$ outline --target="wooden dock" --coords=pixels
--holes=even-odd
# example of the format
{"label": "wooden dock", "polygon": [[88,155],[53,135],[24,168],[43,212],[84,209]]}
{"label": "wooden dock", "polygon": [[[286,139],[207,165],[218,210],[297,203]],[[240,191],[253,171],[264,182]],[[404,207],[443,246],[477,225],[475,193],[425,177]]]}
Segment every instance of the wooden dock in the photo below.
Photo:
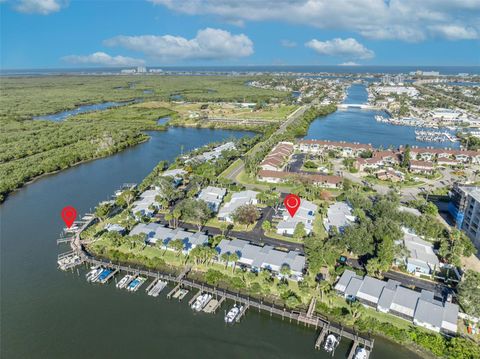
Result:
{"label": "wooden dock", "polygon": [[215,296],[220,296],[233,301],[236,303],[240,303],[245,307],[244,311],[250,307],[273,314],[277,315],[283,318],[287,317],[292,321],[317,328],[323,329],[327,327],[326,332],[331,332],[345,338],[353,341],[357,340],[359,345],[363,346],[368,352],[373,350],[374,340],[360,335],[349,328],[344,328],[335,322],[331,322],[319,316],[315,315],[308,316],[306,312],[294,311],[288,311],[283,307],[279,307],[273,304],[267,304],[244,295],[226,290],[220,289],[201,283],[183,278],[179,280],[179,276],[175,276],[168,274],[141,269],[138,269],[92,258],[83,253],[84,261],[93,265],[103,265],[123,271],[153,278],[159,278],[177,284],[177,288],[180,283],[184,287],[198,290],[195,296],[188,301],[190,306],[202,292],[208,292]]}
{"label": "wooden dock", "polygon": [[188,303],[190,307],[191,306],[197,298],[201,295],[202,291],[203,290],[199,290],[189,301]]}
{"label": "wooden dock", "polygon": [[236,322],[239,323],[241,319],[244,315],[249,307],[249,304],[245,305],[244,305],[242,310],[240,311],[235,319]]}
{"label": "wooden dock", "polygon": [[353,343],[351,348],[347,359],[353,359],[353,357],[355,354],[356,350],[358,346],[358,342],[356,339]]}
{"label": "wooden dock", "polygon": [[177,293],[181,286],[181,283],[178,283],[167,295],[167,299],[171,299],[172,295],[175,295],[173,294]]}
{"label": "wooden dock", "polygon": [[322,327],[319,335],[315,343],[315,349],[319,350],[320,349],[325,337],[326,336],[328,332],[329,327],[328,325],[323,327]]}

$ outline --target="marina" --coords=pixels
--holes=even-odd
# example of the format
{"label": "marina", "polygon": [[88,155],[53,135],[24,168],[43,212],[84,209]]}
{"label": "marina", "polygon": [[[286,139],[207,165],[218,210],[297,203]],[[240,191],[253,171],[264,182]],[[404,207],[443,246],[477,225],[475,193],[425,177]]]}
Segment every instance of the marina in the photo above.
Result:
{"label": "marina", "polygon": [[440,131],[416,130],[415,133],[416,139],[417,141],[428,142],[458,142],[458,140],[455,136],[448,132],[444,131]]}

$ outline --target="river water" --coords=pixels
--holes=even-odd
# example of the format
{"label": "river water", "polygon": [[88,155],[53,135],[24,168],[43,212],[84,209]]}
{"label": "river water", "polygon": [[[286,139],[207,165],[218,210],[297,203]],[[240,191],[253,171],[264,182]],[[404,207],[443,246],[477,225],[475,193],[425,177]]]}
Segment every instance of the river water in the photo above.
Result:
{"label": "river water", "polygon": [[[60,211],[65,205],[72,205],[81,213],[88,212],[100,201],[108,198],[123,182],[140,182],[160,160],[171,160],[179,154],[183,145],[185,151],[210,142],[249,134],[244,132],[202,129],[169,128],[166,132],[152,132],[150,141],[109,157],[80,165],[53,175],[42,178],[14,193],[0,207],[1,229],[1,358],[144,358],[149,357],[172,358],[214,358],[221,357],[242,358],[329,358],[323,351],[318,352],[313,349],[316,334],[313,330],[250,310],[239,325],[227,328],[223,321],[223,309],[215,315],[194,314],[185,301],[181,303],[165,298],[165,291],[157,298],[147,297],[143,290],[133,294],[115,288],[114,283],[104,286],[91,285],[75,272],[64,273],[56,269],[58,248],[55,241],[62,226]],[[387,358],[391,359],[416,358],[413,354],[400,347],[378,337],[371,359]],[[344,358],[351,343],[343,339],[334,357]]]}
{"label": "river water", "polygon": [[[351,108],[344,110],[339,110],[333,113],[315,120],[311,125],[305,138],[310,139],[319,139],[337,141],[359,142],[385,148],[392,146],[396,148],[401,145],[408,144],[423,147],[435,147],[442,148],[447,147],[458,148],[460,144],[449,142],[423,142],[415,140],[415,128],[408,126],[398,126],[385,123],[380,123],[375,120],[375,115],[387,115],[382,111],[368,110],[364,110],[357,108]],[[362,104],[367,102],[368,96],[365,86],[361,84],[354,84],[348,89],[348,93],[344,103],[349,104]]]}

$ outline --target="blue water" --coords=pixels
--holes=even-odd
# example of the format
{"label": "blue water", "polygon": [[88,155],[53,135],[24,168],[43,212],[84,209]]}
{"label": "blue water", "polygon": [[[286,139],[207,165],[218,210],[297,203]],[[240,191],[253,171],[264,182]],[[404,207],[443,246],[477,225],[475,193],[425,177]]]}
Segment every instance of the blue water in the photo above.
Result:
{"label": "blue water", "polygon": [[[388,148],[393,146],[395,149],[399,146],[408,144],[423,147],[430,146],[440,148],[447,147],[458,148],[460,144],[448,142],[443,143],[439,142],[424,142],[416,141],[414,132],[416,128],[408,126],[397,126],[389,124],[377,122],[374,115],[381,115],[385,116],[385,112],[379,111],[350,108],[345,110],[339,110],[329,115],[316,119],[311,125],[305,138],[308,139],[322,139],[336,141],[342,141],[366,143],[378,147]],[[368,96],[365,86],[361,84],[354,84],[349,88],[347,97],[343,103],[366,103]]]}
{"label": "blue water", "polygon": [[124,102],[107,102],[96,104],[79,106],[75,109],[61,112],[54,114],[42,116],[38,116],[33,118],[35,120],[46,120],[55,122],[59,122],[64,120],[72,116],[75,116],[81,114],[86,113],[103,110],[111,108],[123,106],[131,104],[136,101],[128,101]]}
{"label": "blue water", "polygon": [[476,87],[480,86],[480,82],[447,82],[446,85],[457,86],[472,87]]}
{"label": "blue water", "polygon": [[166,116],[166,117],[159,118],[157,121],[157,125],[163,125],[167,124],[170,120],[171,118],[170,116]]}

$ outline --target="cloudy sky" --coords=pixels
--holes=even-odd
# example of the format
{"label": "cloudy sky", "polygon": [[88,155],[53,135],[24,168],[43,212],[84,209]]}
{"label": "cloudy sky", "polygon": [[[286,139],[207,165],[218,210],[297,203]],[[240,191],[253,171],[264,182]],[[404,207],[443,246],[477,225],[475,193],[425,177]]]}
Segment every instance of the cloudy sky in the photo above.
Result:
{"label": "cloudy sky", "polygon": [[0,0],[1,68],[44,68],[102,66],[128,67],[144,64],[148,66],[177,65],[341,65],[480,65],[480,0],[215,0]]}

